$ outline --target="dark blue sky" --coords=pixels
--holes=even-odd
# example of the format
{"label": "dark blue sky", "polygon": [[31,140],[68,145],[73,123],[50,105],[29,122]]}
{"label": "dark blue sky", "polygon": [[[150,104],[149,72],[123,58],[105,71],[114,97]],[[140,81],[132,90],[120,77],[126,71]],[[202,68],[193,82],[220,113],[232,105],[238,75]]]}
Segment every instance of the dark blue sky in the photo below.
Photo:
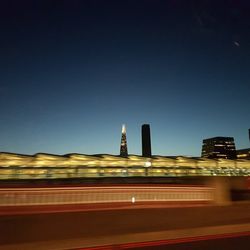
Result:
{"label": "dark blue sky", "polygon": [[150,0],[140,1],[106,1],[102,0],[76,1],[16,1],[8,0],[0,4],[0,24],[1,28],[0,53],[0,150],[28,154],[43,152],[61,154],[76,152],[89,154],[102,153],[119,154],[119,146],[121,134],[121,126],[124,122],[127,127],[128,150],[130,154],[141,154],[140,126],[145,122],[151,125],[153,154],[168,155],[200,155],[202,139],[217,136],[231,136],[235,138],[237,148],[249,147],[247,131],[250,126],[250,103],[249,99],[250,75],[250,1],[209,1],[201,0],[183,1],[179,0],[165,1]]}

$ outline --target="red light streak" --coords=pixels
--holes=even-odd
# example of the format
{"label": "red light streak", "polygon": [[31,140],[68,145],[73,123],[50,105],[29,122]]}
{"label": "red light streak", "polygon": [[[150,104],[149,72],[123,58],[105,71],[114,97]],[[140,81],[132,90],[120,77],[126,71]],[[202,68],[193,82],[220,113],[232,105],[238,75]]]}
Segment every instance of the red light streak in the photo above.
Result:
{"label": "red light streak", "polygon": [[202,236],[190,237],[174,239],[163,240],[144,242],[129,243],[114,245],[101,246],[72,249],[73,250],[107,250],[130,249],[137,248],[150,247],[164,245],[169,245],[185,243],[200,241],[214,240],[217,239],[233,238],[237,237],[250,236],[250,232],[241,232],[237,233],[232,233],[213,235],[208,235]]}

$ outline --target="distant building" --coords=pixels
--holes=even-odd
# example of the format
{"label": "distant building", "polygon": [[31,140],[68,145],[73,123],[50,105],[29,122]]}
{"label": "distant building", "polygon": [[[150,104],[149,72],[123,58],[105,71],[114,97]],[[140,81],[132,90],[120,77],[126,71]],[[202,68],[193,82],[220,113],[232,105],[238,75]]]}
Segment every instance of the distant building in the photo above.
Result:
{"label": "distant building", "polygon": [[142,126],[141,132],[142,144],[142,156],[145,157],[150,157],[152,156],[151,151],[151,141],[150,132],[150,128],[149,124],[145,124],[143,125]]}
{"label": "distant building", "polygon": [[[246,148],[244,149],[240,149],[236,151],[237,155],[237,158],[240,159],[250,159],[250,148]],[[249,140],[250,142],[250,129],[248,129]]]}
{"label": "distant building", "polygon": [[127,143],[126,134],[126,128],[124,124],[122,127],[122,135],[121,139],[120,152],[120,156],[125,157],[129,156],[128,155]]}
{"label": "distant building", "polygon": [[201,156],[207,158],[218,158],[231,159],[235,159],[237,158],[235,146],[234,139],[233,137],[214,137],[212,138],[205,139],[203,140],[202,151]]}
{"label": "distant building", "polygon": [[250,159],[250,148],[245,148],[247,149],[241,149],[236,151],[237,155],[237,158],[240,159]]}

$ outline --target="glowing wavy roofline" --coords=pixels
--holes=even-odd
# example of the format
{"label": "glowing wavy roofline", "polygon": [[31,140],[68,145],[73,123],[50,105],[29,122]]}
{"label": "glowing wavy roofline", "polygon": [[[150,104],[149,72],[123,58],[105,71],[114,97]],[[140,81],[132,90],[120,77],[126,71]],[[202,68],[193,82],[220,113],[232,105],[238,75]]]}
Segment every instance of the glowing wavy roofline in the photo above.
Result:
{"label": "glowing wavy roofline", "polygon": [[141,165],[146,162],[150,161],[154,165],[159,165],[160,163],[169,165],[173,165],[177,163],[182,165],[194,165],[194,166],[198,163],[217,164],[215,163],[226,164],[232,164],[232,166],[235,162],[242,163],[246,163],[250,164],[250,160],[240,159],[235,160],[223,159],[211,159],[198,157],[178,156],[168,156],[154,155],[150,158],[144,157],[137,155],[131,154],[126,157],[122,157],[118,155],[104,154],[98,154],[90,155],[86,154],[72,153],[63,155],[59,155],[44,153],[37,153],[33,155],[18,154],[14,153],[4,152],[0,152],[0,166],[6,165],[11,166],[19,166],[28,164],[32,166],[32,164],[36,165],[38,164],[47,165],[51,164],[56,166],[57,165],[66,165],[68,164],[72,166],[82,163],[98,166],[107,164],[112,162],[118,166],[123,166],[125,162],[129,165],[137,163]]}

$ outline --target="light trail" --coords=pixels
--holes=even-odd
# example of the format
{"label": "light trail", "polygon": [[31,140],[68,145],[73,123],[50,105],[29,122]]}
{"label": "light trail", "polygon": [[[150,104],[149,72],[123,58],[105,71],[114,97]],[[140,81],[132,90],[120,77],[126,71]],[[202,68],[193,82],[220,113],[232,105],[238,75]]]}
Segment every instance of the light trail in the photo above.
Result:
{"label": "light trail", "polygon": [[205,187],[184,186],[180,187],[176,186],[172,187],[173,186],[165,187],[155,187],[155,185],[153,186],[147,187],[149,186],[142,186],[138,187],[138,186],[133,187],[125,185],[123,186],[119,186],[107,187],[103,186],[99,187],[87,187],[89,186],[83,187],[60,187],[34,188],[1,188],[0,192],[5,191],[47,191],[52,192],[50,191],[64,190],[68,191],[73,190],[105,190],[103,189],[112,190],[118,189],[119,190],[125,188],[129,190],[130,189],[136,190],[134,189],[142,190],[140,189],[149,190],[169,190],[167,189],[176,190],[181,189],[194,190],[199,191],[197,190],[204,191],[205,189],[210,190],[213,188]]}
{"label": "light trail", "polygon": [[[151,185],[133,186],[120,185],[108,187],[107,186],[89,187],[69,187],[33,188],[2,188],[0,191],[0,214],[4,213],[8,210],[7,208],[15,207],[14,211],[18,212],[19,207],[21,212],[25,206],[30,212],[32,207],[35,211],[37,207],[47,206],[47,209],[42,208],[39,210],[47,210],[50,205],[53,211],[54,210],[53,206],[61,206],[61,208],[55,210],[63,210],[63,206],[83,205],[88,206],[93,209],[97,206],[111,207],[115,208],[120,206],[143,205],[146,207],[150,205],[161,206],[167,206],[172,205],[181,206],[183,205],[212,204],[214,200],[214,189],[209,187],[181,186],[173,186],[169,187],[161,186],[156,187]],[[68,207],[66,210],[70,210]]]}
{"label": "light trail", "polygon": [[112,245],[102,246],[91,247],[79,248],[69,249],[72,250],[110,250],[127,249],[131,249],[149,247],[154,247],[168,245],[173,245],[177,244],[194,242],[201,241],[206,241],[220,239],[235,238],[239,237],[250,236],[250,232],[236,232],[238,233],[234,233],[218,234],[201,236],[191,237],[179,238],[175,239],[161,240],[155,241],[141,242],[129,243]]}

